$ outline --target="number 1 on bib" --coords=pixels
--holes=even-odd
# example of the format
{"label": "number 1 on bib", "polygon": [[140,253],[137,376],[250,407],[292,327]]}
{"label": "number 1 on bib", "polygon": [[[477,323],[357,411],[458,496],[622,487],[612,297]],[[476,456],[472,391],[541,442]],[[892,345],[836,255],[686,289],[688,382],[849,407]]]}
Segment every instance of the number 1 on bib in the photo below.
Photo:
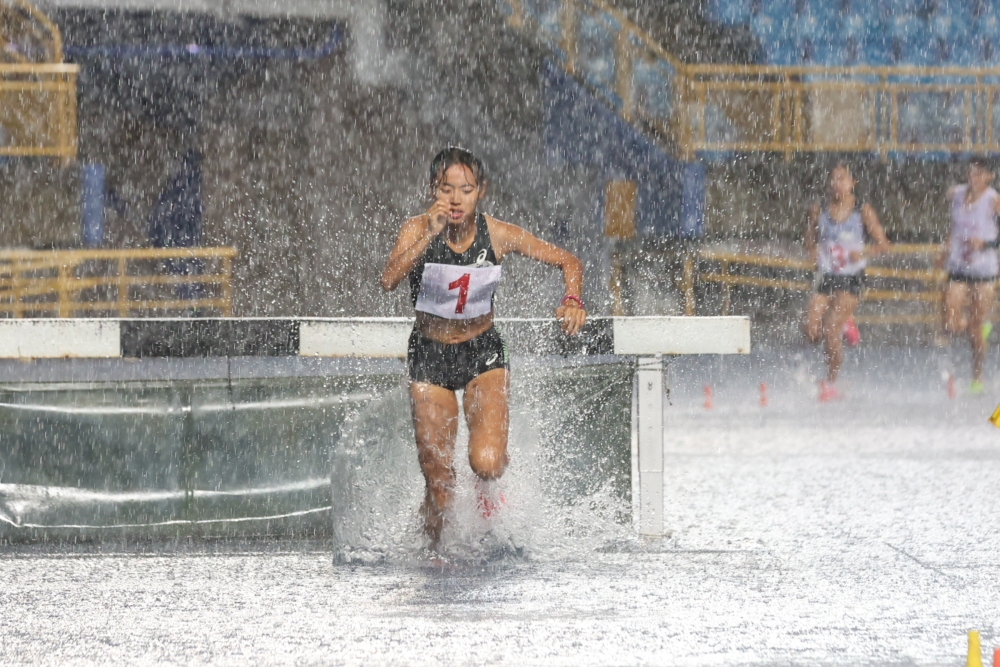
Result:
{"label": "number 1 on bib", "polygon": [[465,273],[458,279],[449,283],[448,288],[450,290],[458,289],[459,293],[455,310],[455,314],[463,314],[469,291],[470,278],[470,274]]}

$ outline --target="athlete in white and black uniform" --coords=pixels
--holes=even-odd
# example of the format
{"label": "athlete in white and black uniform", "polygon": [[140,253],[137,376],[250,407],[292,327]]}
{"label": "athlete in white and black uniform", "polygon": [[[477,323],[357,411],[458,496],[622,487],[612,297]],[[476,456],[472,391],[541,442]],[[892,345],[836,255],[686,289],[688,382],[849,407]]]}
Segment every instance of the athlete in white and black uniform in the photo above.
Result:
{"label": "athlete in white and black uniform", "polygon": [[[485,215],[477,212],[475,237],[471,245],[460,254],[448,246],[442,234],[436,236],[409,274],[412,301],[416,310],[448,319],[468,320],[490,314],[493,308],[493,297],[501,276],[501,269],[491,243]],[[507,354],[502,338],[494,326],[474,338],[457,344],[442,343],[427,337],[416,327],[411,334],[408,347],[408,370],[411,380],[437,385],[452,391],[464,388],[472,379],[490,370],[507,367]]]}
{"label": "athlete in white and black uniform", "polygon": [[[386,264],[380,283],[385,290],[393,290],[408,277],[417,320],[407,348],[411,403],[419,462],[427,485],[421,512],[433,548],[439,541],[455,483],[454,451],[459,412],[456,390],[464,388],[463,409],[469,428],[469,466],[484,483],[501,477],[508,463],[507,442],[509,414],[507,357],[503,342],[493,325],[493,296],[502,274],[501,262],[508,253],[517,253],[562,269],[566,293],[555,313],[565,333],[575,335],[587,320],[581,297],[583,270],[581,262],[567,251],[539,239],[521,228],[476,211],[485,192],[486,179],[482,163],[465,149],[449,148],[436,155],[429,170],[433,203],[427,213],[405,220]],[[480,504],[485,516],[496,501],[484,496],[481,488]]]}
{"label": "athlete in white and black uniform", "polygon": [[997,244],[998,232],[996,217],[1000,210],[1000,194],[990,186],[994,171],[986,159],[976,157],[970,160],[968,168],[968,184],[950,187],[948,194],[951,216],[951,227],[948,244],[942,257],[949,278],[943,305],[943,327],[948,333],[968,336],[973,354],[971,392],[978,393],[984,390],[981,381],[987,346],[989,322],[998,270]]}
{"label": "athlete in white and black uniform", "polygon": [[[856,182],[847,164],[838,162],[829,172],[828,195],[825,208],[818,202],[812,206],[808,217],[804,243],[807,253],[815,260],[820,277],[816,292],[810,298],[803,326],[804,335],[813,344],[823,341],[828,367],[827,378],[820,383],[820,400],[826,401],[839,397],[835,385],[843,359],[843,337],[846,325],[849,332],[853,327],[853,313],[858,303],[866,264],[865,256],[881,254],[889,248],[889,242],[874,210],[869,204],[859,202],[854,193]],[[865,234],[874,242],[870,249],[866,248]]]}
{"label": "athlete in white and black uniform", "polygon": [[817,269],[821,277],[816,289],[819,293],[832,296],[839,291],[847,292],[859,297],[863,282],[864,272],[867,264],[863,254],[865,246],[865,232],[861,211],[865,204],[856,201],[854,210],[849,213],[846,219],[834,220],[829,209],[821,210],[818,222]]}

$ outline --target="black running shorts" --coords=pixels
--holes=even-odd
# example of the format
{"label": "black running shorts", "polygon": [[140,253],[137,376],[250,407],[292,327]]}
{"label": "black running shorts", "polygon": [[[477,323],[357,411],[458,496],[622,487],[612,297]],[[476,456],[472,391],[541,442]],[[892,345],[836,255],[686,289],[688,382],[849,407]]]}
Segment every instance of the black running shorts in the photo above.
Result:
{"label": "black running shorts", "polygon": [[980,277],[967,275],[962,273],[953,272],[948,274],[948,280],[952,282],[973,283],[993,282],[997,280],[997,276]]}
{"label": "black running shorts", "polygon": [[863,274],[846,275],[824,274],[817,288],[818,293],[832,296],[836,291],[849,292],[855,296],[859,296],[863,285]]}
{"label": "black running shorts", "polygon": [[490,370],[508,367],[506,348],[498,331],[492,327],[476,337],[462,343],[446,344],[431,340],[414,328],[409,339],[407,358],[408,373],[411,380],[437,385],[453,391],[463,388],[476,377]]}

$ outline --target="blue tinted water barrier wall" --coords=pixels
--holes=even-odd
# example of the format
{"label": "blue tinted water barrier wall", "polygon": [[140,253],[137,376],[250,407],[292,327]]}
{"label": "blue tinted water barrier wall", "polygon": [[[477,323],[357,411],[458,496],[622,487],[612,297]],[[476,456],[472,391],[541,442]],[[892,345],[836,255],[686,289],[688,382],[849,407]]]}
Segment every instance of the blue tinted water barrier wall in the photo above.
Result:
{"label": "blue tinted water barrier wall", "polygon": [[[0,320],[0,537],[7,539],[205,534],[328,534],[331,505],[330,464],[347,427],[362,414],[387,409],[378,402],[403,386],[405,345],[413,321],[402,319],[63,319]],[[551,412],[579,431],[579,440],[607,452],[606,459],[622,461],[620,478],[629,481],[635,527],[645,534],[663,533],[663,478],[662,423],[665,356],[680,354],[748,354],[749,321],[739,317],[593,318],[578,337],[566,337],[551,319],[497,320],[512,355],[515,395],[519,377],[551,377],[548,393],[554,406],[566,392],[587,390],[584,368],[607,363],[631,374],[632,391],[619,391],[580,413],[573,402]]]}

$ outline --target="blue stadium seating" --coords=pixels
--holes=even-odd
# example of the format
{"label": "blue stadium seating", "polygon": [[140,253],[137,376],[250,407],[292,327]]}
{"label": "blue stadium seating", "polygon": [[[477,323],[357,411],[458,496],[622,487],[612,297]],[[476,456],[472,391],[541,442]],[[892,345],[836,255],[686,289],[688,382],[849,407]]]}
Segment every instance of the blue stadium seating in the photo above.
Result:
{"label": "blue stadium seating", "polygon": [[857,16],[868,23],[873,25],[881,22],[884,16],[880,3],[875,0],[848,0],[843,9],[845,16]]}
{"label": "blue stadium seating", "polygon": [[523,6],[525,13],[537,22],[542,31],[554,36],[560,33],[560,25],[559,21],[560,7],[558,0],[525,0]]}
{"label": "blue stadium seating", "polygon": [[946,60],[948,65],[963,67],[975,67],[984,65],[984,53],[982,41],[977,38],[972,38],[965,41],[958,41],[947,43],[947,56]]}
{"label": "blue stadium seating", "polygon": [[817,18],[821,22],[835,24],[844,16],[840,0],[813,0],[810,2],[802,2],[797,5],[798,13],[811,15]]}
{"label": "blue stadium seating", "polygon": [[1000,66],[1000,42],[987,38],[983,38],[980,46],[982,53],[983,63],[988,66]]}
{"label": "blue stadium seating", "polygon": [[974,22],[973,27],[974,32],[981,37],[995,40],[1000,38],[1000,14],[993,12],[988,12],[978,16]]}
{"label": "blue stadium seating", "polygon": [[[927,0],[882,0],[881,5],[881,10],[886,17],[890,17],[911,14],[918,14],[926,11],[928,5]],[[871,0],[873,4],[878,0]]]}
{"label": "blue stadium seating", "polygon": [[749,25],[762,47],[766,62],[772,64],[793,65],[803,63],[835,65],[950,65],[968,67],[1000,64],[1000,0],[706,0],[706,18],[727,25]]}
{"label": "blue stadium seating", "polygon": [[862,46],[862,62],[867,65],[873,66],[890,65],[893,61],[890,48],[888,41],[879,35],[873,34],[865,42]]}
{"label": "blue stadium seating", "polygon": [[[708,18],[727,25],[747,24],[760,43],[766,63],[782,66],[809,65],[836,66],[868,65],[984,67],[1000,67],[1000,0],[706,0]],[[930,91],[903,94],[898,100],[898,136],[901,142],[955,144],[963,142],[967,98],[956,88],[956,92]],[[705,127],[709,136],[729,138],[735,131],[717,108],[706,109]],[[952,153],[946,150],[920,153],[922,159],[947,159]],[[1000,104],[995,104],[989,121],[1000,135]],[[925,74],[900,72],[901,80],[922,81]],[[968,83],[968,75],[956,74],[942,79]]]}
{"label": "blue stadium seating", "polygon": [[853,40],[857,43],[863,43],[867,38],[870,31],[874,30],[875,27],[861,16],[856,14],[851,14],[843,17],[838,26],[838,38],[843,41]]}
{"label": "blue stadium seating", "polygon": [[708,0],[705,6],[706,16],[708,19],[724,25],[730,26],[741,25],[748,23],[752,15],[751,8],[751,0]]}
{"label": "blue stadium seating", "polygon": [[818,41],[809,44],[805,50],[804,55],[805,59],[809,64],[820,65],[831,67],[836,67],[853,64],[856,59],[856,55],[849,52],[840,42]]}
{"label": "blue stadium seating", "polygon": [[930,15],[946,15],[966,23],[971,23],[977,12],[977,8],[979,4],[978,0],[928,0],[928,6]]}
{"label": "blue stadium seating", "polygon": [[784,66],[793,66],[802,64],[802,51],[792,42],[785,40],[772,40],[764,44],[765,59],[768,64]]}
{"label": "blue stadium seating", "polygon": [[942,51],[937,41],[931,39],[924,41],[916,41],[894,44],[892,54],[894,64],[901,65],[928,66],[937,66],[943,64],[941,60],[946,53]]}
{"label": "blue stadium seating", "polygon": [[759,0],[757,13],[760,14],[777,18],[781,17],[789,19],[797,13],[797,4],[796,0]]}
{"label": "blue stadium seating", "polygon": [[790,23],[793,16],[773,16],[768,14],[760,13],[752,17],[750,24],[753,34],[766,46],[767,43],[775,41],[786,41],[790,40]]}
{"label": "blue stadium seating", "polygon": [[930,17],[928,21],[928,28],[930,33],[935,37],[946,40],[950,42],[959,42],[968,39],[971,34],[971,22],[968,18],[958,14],[946,13],[938,12]]}
{"label": "blue stadium seating", "polygon": [[928,31],[926,22],[922,20],[915,14],[910,13],[908,14],[898,14],[889,18],[886,23],[886,33],[891,40],[905,44],[917,42],[926,42],[928,37]]}
{"label": "blue stadium seating", "polygon": [[800,45],[808,42],[813,44],[832,40],[836,33],[838,27],[833,15],[821,16],[808,12],[796,15],[792,22],[792,40]]}
{"label": "blue stadium seating", "polygon": [[615,35],[620,26],[616,20],[609,15],[602,16],[602,20],[597,20],[586,14],[581,14],[577,26],[576,44],[577,50],[577,65],[586,82],[603,92],[610,97],[616,97],[614,90],[614,51]]}
{"label": "blue stadium seating", "polygon": [[648,116],[666,121],[670,118],[672,107],[671,85],[672,71],[661,61],[638,58],[633,65],[633,83],[637,104]]}

